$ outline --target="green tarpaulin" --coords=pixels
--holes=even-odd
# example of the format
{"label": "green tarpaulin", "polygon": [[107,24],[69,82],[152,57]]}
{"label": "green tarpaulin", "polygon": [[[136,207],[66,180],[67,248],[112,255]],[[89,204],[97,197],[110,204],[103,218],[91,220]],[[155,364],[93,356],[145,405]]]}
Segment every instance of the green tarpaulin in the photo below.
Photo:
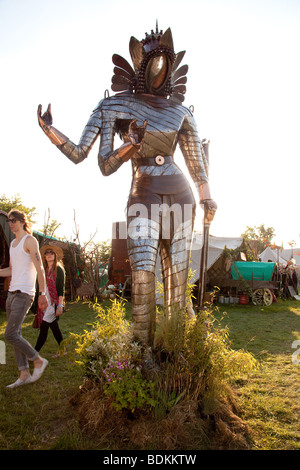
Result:
{"label": "green tarpaulin", "polygon": [[269,281],[271,280],[275,264],[274,262],[262,263],[264,262],[235,262],[231,267],[232,279],[237,280],[242,277],[246,280],[262,280]]}

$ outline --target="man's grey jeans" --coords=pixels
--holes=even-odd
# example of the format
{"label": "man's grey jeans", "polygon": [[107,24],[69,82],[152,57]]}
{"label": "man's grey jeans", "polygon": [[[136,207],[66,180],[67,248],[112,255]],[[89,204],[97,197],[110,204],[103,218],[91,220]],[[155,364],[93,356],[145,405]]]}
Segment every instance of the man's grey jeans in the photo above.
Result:
{"label": "man's grey jeans", "polygon": [[14,348],[15,355],[19,372],[29,368],[28,360],[31,361],[35,360],[38,356],[38,352],[33,348],[27,340],[22,337],[22,323],[32,304],[35,297],[19,291],[9,292],[6,302],[7,326],[6,325],[5,337],[6,341],[10,343]]}

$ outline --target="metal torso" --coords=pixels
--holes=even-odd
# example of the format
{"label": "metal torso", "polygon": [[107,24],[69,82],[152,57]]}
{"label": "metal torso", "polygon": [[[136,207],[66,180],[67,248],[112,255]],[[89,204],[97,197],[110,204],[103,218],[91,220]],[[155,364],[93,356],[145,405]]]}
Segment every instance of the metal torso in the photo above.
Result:
{"label": "metal torso", "polygon": [[178,140],[178,134],[185,117],[190,111],[181,105],[171,104],[166,99],[144,95],[136,95],[125,93],[105,99],[101,102],[102,124],[102,137],[99,152],[99,164],[102,159],[104,165],[109,155],[113,150],[112,144],[115,131],[121,135],[124,142],[129,141],[127,136],[129,124],[134,118],[141,124],[147,119],[147,126],[142,147],[136,154],[132,161],[133,168],[136,175],[149,174],[157,176],[165,174],[176,174],[180,172],[177,166],[173,163],[160,166],[141,166],[140,159],[159,156],[173,156]]}
{"label": "metal torso", "polygon": [[184,157],[186,166],[198,192],[200,185],[208,181],[208,172],[205,154],[192,113],[185,107],[170,100],[151,95],[135,94],[125,92],[102,100],[100,102],[90,117],[77,146],[69,140],[59,148],[73,163],[79,163],[87,157],[94,143],[101,134],[100,146],[98,156],[98,164],[103,175],[108,176],[116,171],[124,163],[118,156],[118,152],[114,150],[114,137],[118,132],[124,142],[129,142],[128,131],[130,122],[135,119],[140,126],[147,119],[147,125],[142,145],[139,151],[131,158],[132,162],[134,178],[149,175],[153,176],[178,175],[183,173],[174,162],[161,165],[144,166],[140,164],[143,159],[159,156],[173,156],[178,143]]}

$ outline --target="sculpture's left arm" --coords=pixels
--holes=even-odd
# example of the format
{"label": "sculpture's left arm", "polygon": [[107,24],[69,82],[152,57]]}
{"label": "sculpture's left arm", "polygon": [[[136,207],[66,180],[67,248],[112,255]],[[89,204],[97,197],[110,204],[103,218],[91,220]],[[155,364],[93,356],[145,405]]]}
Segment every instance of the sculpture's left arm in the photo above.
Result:
{"label": "sculpture's left arm", "polygon": [[200,137],[199,137],[195,121],[192,115],[186,115],[179,133],[179,145],[182,152],[190,175],[196,187],[199,197],[200,203],[204,204],[206,212],[209,212],[209,218],[212,220],[217,207],[211,196],[208,178],[208,162]]}
{"label": "sculpture's left arm", "polygon": [[111,120],[105,119],[99,153],[98,156],[98,163],[101,171],[104,176],[107,176],[117,171],[120,166],[134,156],[139,150],[142,144],[147,123],[145,119],[143,126],[138,126],[135,119],[130,122],[128,132],[125,137],[125,142],[118,149],[114,150],[114,144],[115,122],[112,118]]}

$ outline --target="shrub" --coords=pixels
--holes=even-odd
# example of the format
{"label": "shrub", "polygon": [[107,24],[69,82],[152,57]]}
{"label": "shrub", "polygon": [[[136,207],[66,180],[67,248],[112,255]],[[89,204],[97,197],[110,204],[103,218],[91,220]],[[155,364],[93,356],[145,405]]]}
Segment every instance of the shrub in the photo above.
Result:
{"label": "shrub", "polygon": [[[235,379],[248,372],[257,368],[258,364],[252,354],[244,351],[236,351],[230,348],[229,333],[228,328],[221,328],[220,323],[216,324],[212,306],[197,313],[194,318],[190,318],[186,312],[178,311],[171,320],[166,319],[162,311],[160,311],[158,336],[156,346],[156,352],[160,359],[160,373],[158,379],[160,389],[170,396],[175,393],[177,397],[204,402],[217,403],[226,395],[229,384]],[[174,329],[173,322],[177,325]]]}
{"label": "shrub", "polygon": [[154,383],[142,377],[142,357],[144,352],[141,346],[133,340],[133,324],[125,319],[125,303],[116,299],[111,302],[111,308],[104,309],[100,304],[92,304],[93,309],[97,312],[97,320],[92,326],[92,331],[85,330],[82,335],[71,334],[70,341],[76,343],[75,351],[80,356],[76,363],[83,367],[84,372],[87,377],[96,381],[102,386],[104,395],[109,398],[111,405],[118,410],[125,408],[133,411],[137,408],[149,407],[155,406],[154,393]]}
{"label": "shrub", "polygon": [[[230,345],[228,328],[221,328],[220,323],[216,325],[212,305],[192,318],[187,310],[174,310],[171,317],[167,317],[162,308],[157,311],[157,328],[154,351],[145,351],[142,346],[134,341],[133,324],[125,319],[125,302],[115,299],[109,308],[104,308],[98,304],[93,305],[98,319],[92,326],[92,330],[80,335],[70,335],[77,345],[76,350],[79,355],[78,363],[83,367],[86,376],[98,382],[110,404],[117,410],[126,409],[132,411],[139,409],[154,409],[155,416],[161,416],[181,400],[195,400],[202,403],[202,409],[212,410],[228,392],[228,386],[232,380],[257,367],[257,362],[249,352],[231,350]],[[142,360],[147,355],[157,367],[150,370]],[[187,301],[191,301],[192,290],[189,285]]]}

